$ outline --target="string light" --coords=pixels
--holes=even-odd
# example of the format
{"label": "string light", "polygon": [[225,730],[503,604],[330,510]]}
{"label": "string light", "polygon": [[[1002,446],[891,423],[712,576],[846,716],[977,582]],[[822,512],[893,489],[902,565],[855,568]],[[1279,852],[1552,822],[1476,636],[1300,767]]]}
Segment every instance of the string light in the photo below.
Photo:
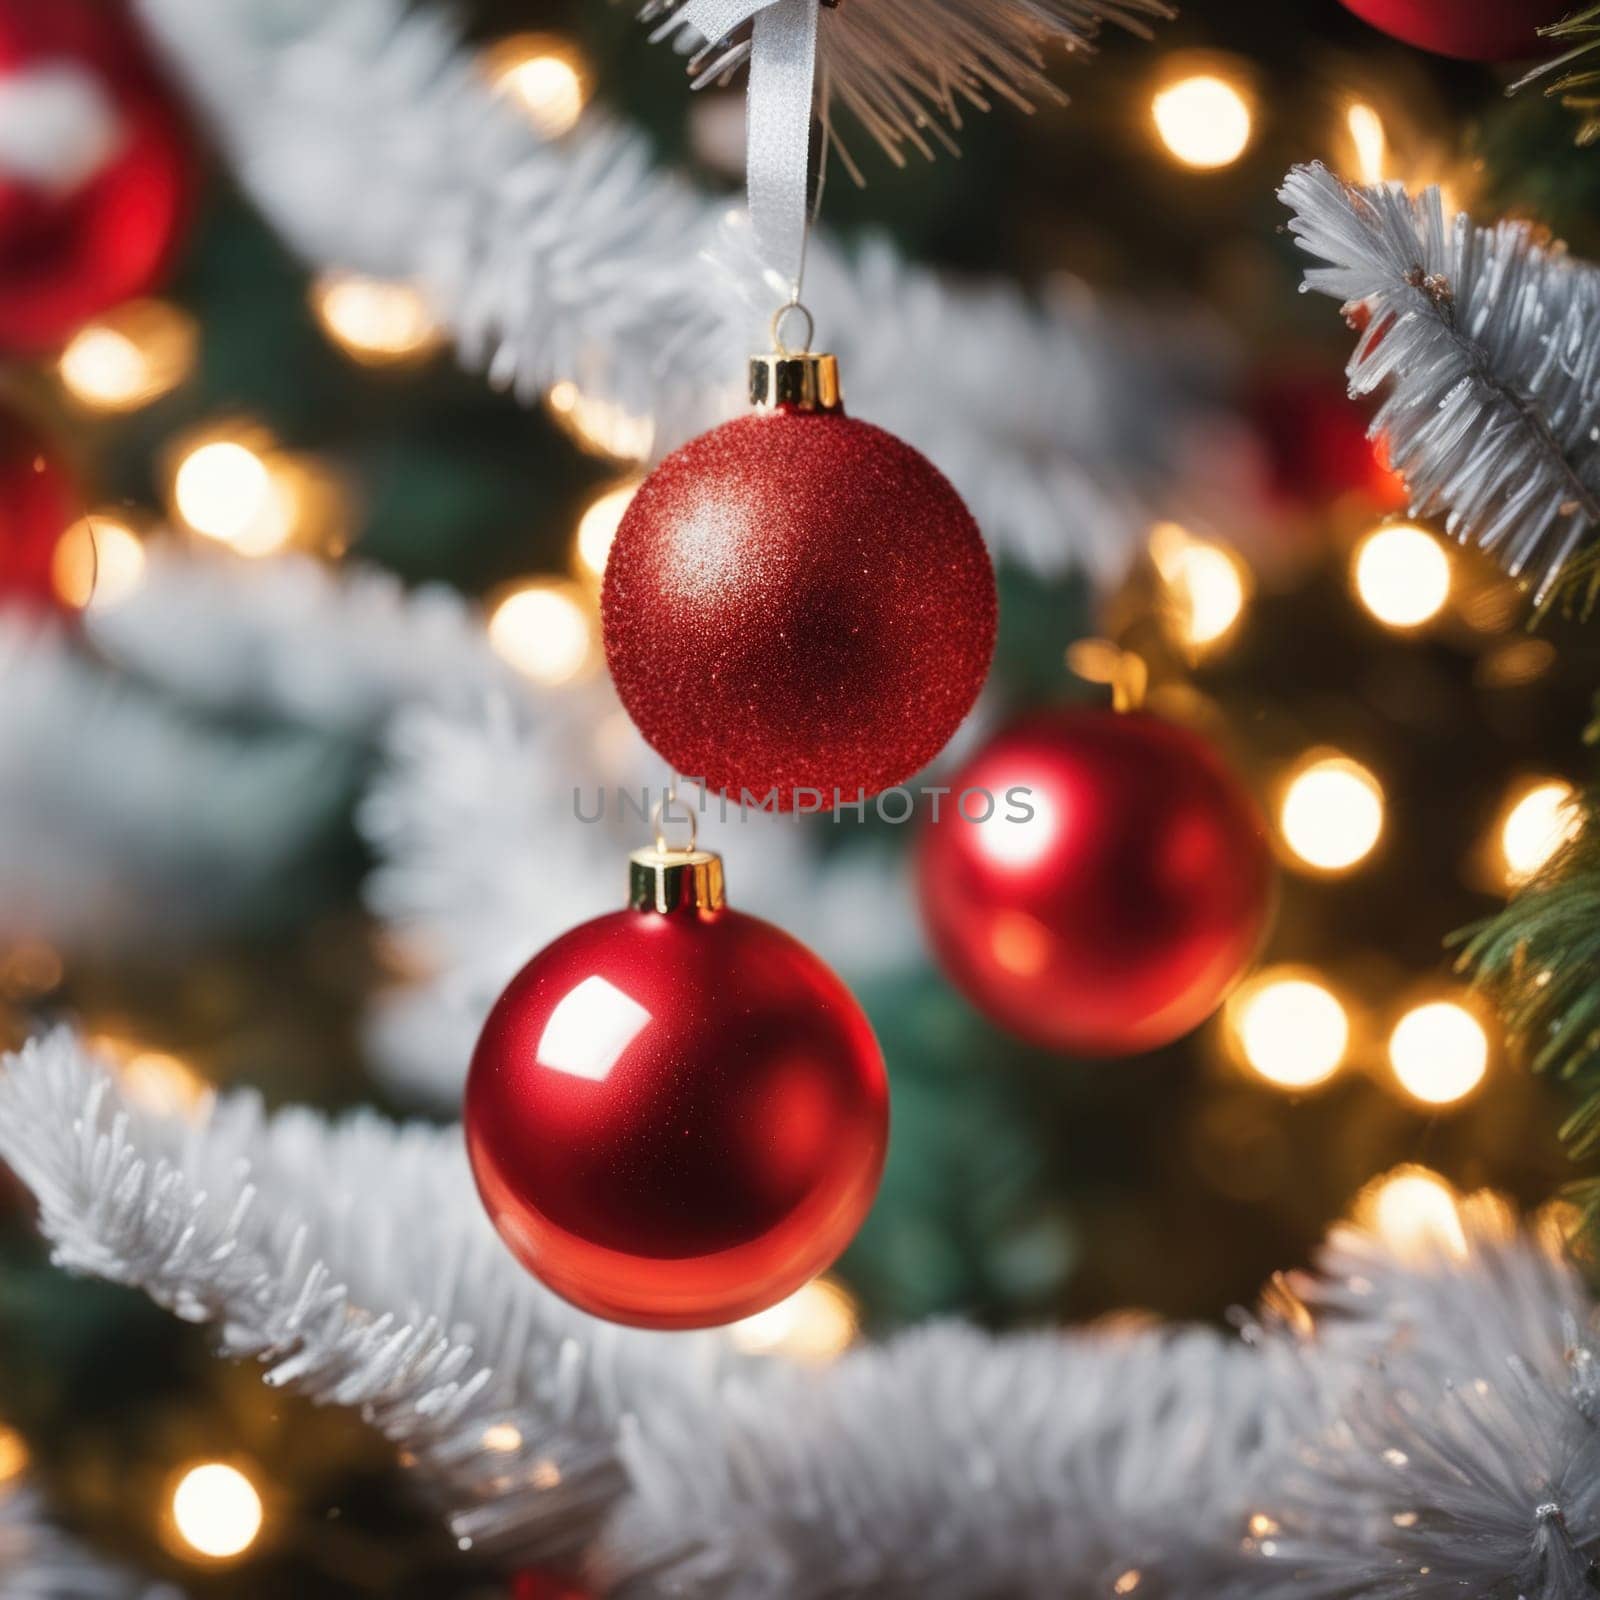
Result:
{"label": "string light", "polygon": [[142,584],[147,563],[143,541],[132,526],[115,514],[97,513],[73,523],[60,538],[53,553],[52,584],[59,599],[72,609],[110,610],[127,600]]}
{"label": "string light", "polygon": [[1192,537],[1178,524],[1164,522],[1151,531],[1150,544],[1151,555],[1176,608],[1185,640],[1200,652],[1215,649],[1231,636],[1243,612],[1246,599],[1245,578],[1238,559],[1222,546]]}
{"label": "string light", "polygon": [[1421,626],[1438,614],[1449,598],[1452,579],[1450,558],[1431,533],[1410,523],[1384,525],[1368,535],[1357,548],[1353,568],[1356,593],[1369,612],[1379,621],[1392,628],[1409,629]]}
{"label": "string light", "polygon": [[576,564],[586,575],[597,580],[603,577],[610,550],[621,521],[637,490],[637,483],[631,482],[606,491],[590,504],[580,518],[575,541]]}
{"label": "string light", "polygon": [[1178,77],[1157,90],[1152,101],[1152,116],[1161,142],[1177,161],[1196,170],[1217,170],[1234,164],[1249,146],[1253,132],[1253,110],[1240,85],[1213,69]]}
{"label": "string light", "polygon": [[1405,1166],[1383,1176],[1365,1189],[1356,1204],[1356,1217],[1375,1231],[1401,1260],[1419,1261],[1435,1256],[1442,1250],[1454,1256],[1464,1256],[1467,1247],[1455,1191],[1441,1176],[1422,1166]]}
{"label": "string light", "polygon": [[485,65],[492,83],[511,97],[522,108],[540,133],[551,139],[566,133],[578,122],[589,93],[580,57],[568,42],[553,35],[530,33],[516,35],[501,41],[486,53]]}
{"label": "string light", "polygon": [[1384,800],[1382,786],[1368,769],[1343,755],[1332,754],[1310,758],[1290,781],[1284,793],[1279,815],[1280,829],[1287,846],[1302,863],[1322,872],[1335,873],[1352,869],[1371,853],[1383,832]]}
{"label": "string light", "polygon": [[9,1427],[0,1425],[0,1486],[19,1478],[26,1469],[30,1458],[27,1446],[21,1435]]}
{"label": "string light", "polygon": [[1324,1083],[1334,1075],[1344,1061],[1350,1038],[1350,1023],[1345,1007],[1325,985],[1311,978],[1280,969],[1262,974],[1230,999],[1227,1016],[1237,1049],[1246,1064],[1265,1081],[1290,1090],[1306,1089]]}
{"label": "string light", "polygon": [[265,1518],[260,1494],[249,1478],[234,1466],[219,1462],[210,1462],[188,1469],[177,1483],[171,1498],[172,1523],[180,1539],[193,1552],[212,1560],[232,1560],[244,1554],[257,1541]]}
{"label": "string light", "polygon": [[821,1363],[834,1359],[848,1347],[857,1333],[858,1317],[854,1301],[842,1287],[828,1279],[816,1279],[776,1305],[734,1324],[730,1331],[736,1346],[749,1353],[781,1353],[798,1360]]}
{"label": "string light", "polygon": [[175,516],[194,533],[225,545],[243,556],[257,558],[276,554],[292,544],[337,555],[348,540],[349,504],[340,478],[314,458],[279,450],[263,429],[247,427],[234,432],[211,430],[182,442],[171,478],[170,499]]}
{"label": "string light", "polygon": [[1389,1041],[1389,1059],[1401,1086],[1419,1102],[1435,1107],[1460,1102],[1478,1087],[1488,1070],[1489,1040],[1477,1018],[1463,1006],[1449,1001],[1434,1001],[1419,1006],[1406,1013],[1395,1026]]}
{"label": "string light", "polygon": [[531,679],[546,686],[557,686],[575,679],[589,666],[593,650],[593,633],[590,611],[576,587],[553,580],[528,583],[505,596],[494,610],[488,628],[491,645],[504,660]]}
{"label": "string light", "polygon": [[119,414],[136,410],[179,387],[193,369],[198,346],[196,326],[186,314],[163,301],[141,300],[123,305],[79,328],[58,358],[57,370],[64,386],[79,403],[92,410]]}
{"label": "string light", "polygon": [[1500,827],[1500,847],[1508,886],[1516,886],[1534,876],[1579,830],[1582,818],[1572,802],[1575,794],[1572,784],[1560,779],[1549,779],[1525,788],[1507,810]]}
{"label": "string light", "polygon": [[1361,183],[1376,184],[1384,180],[1387,152],[1387,135],[1381,116],[1373,106],[1362,102],[1353,102],[1346,112],[1346,123],[1354,153],[1356,174]]}
{"label": "string light", "polygon": [[587,396],[571,380],[560,380],[547,391],[546,402],[552,416],[569,436],[589,452],[623,462],[643,462],[649,458],[654,444],[654,424],[649,417],[632,414],[609,402]]}
{"label": "string light", "polygon": [[317,280],[311,291],[311,304],[319,323],[330,338],[351,358],[368,367],[408,365],[433,352],[440,342],[440,332],[421,293],[412,286],[346,274],[327,274]]}

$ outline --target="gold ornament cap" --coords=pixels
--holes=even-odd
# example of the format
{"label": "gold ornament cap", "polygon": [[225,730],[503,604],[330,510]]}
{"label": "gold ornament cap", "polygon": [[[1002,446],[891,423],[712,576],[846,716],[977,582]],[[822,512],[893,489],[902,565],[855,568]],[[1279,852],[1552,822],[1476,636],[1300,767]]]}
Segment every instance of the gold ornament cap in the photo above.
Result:
{"label": "gold ornament cap", "polygon": [[719,854],[695,848],[677,849],[663,847],[658,840],[657,845],[635,851],[630,856],[630,909],[664,914],[680,910],[715,911],[724,906],[724,878],[722,860]]}
{"label": "gold ornament cap", "polygon": [[[808,310],[796,301],[782,306],[772,319],[772,350],[752,356],[748,367],[751,405],[763,410],[787,409],[808,412],[833,412],[841,409],[842,399],[837,359],[831,354],[813,352],[810,347],[815,325]],[[783,334],[784,322],[792,314],[804,320],[805,336],[803,344],[796,348],[787,344]]]}

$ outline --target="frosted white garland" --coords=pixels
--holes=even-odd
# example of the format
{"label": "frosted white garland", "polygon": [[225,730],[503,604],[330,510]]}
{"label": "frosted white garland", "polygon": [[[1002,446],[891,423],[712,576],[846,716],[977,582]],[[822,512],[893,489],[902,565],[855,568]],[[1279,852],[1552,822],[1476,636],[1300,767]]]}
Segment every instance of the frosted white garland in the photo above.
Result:
{"label": "frosted white garland", "polygon": [[0,1485],[0,1600],[180,1600],[179,1591],[167,1585],[150,1585],[100,1560],[60,1531],[48,1518],[39,1497],[21,1482]]}
{"label": "frosted white garland", "polygon": [[1327,264],[1306,271],[1305,288],[1331,295],[1368,320],[1347,368],[1352,394],[1385,393],[1372,427],[1407,483],[1415,515],[1443,515],[1453,536],[1488,551],[1513,575],[1524,576],[1543,597],[1571,558],[1600,528],[1600,268],[1574,259],[1528,223],[1509,221],[1478,228],[1465,213],[1447,213],[1438,187],[1411,197],[1400,184],[1355,187],[1316,164],[1291,171],[1280,196],[1295,214],[1289,226],[1304,251]]}
{"label": "frosted white garland", "polygon": [[0,610],[0,942],[37,939],[71,952],[138,951],[211,932],[237,918],[291,856],[306,832],[335,807],[352,774],[320,741],[292,732],[245,740],[192,720],[96,664],[51,626]]}
{"label": "frosted white garland", "polygon": [[928,1327],[816,1370],[734,1356],[724,1337],[628,1333],[573,1312],[521,1273],[498,1243],[473,1192],[457,1129],[394,1128],[365,1113],[335,1124],[303,1110],[265,1117],[253,1096],[226,1098],[191,1125],[138,1112],[68,1034],[58,1033],[0,1064],[0,1153],[39,1197],[42,1225],[62,1266],[138,1286],[185,1317],[214,1324],[227,1354],[261,1360],[268,1379],[358,1410],[395,1441],[461,1538],[510,1562],[552,1557],[584,1564],[612,1593],[636,1600],[979,1600],[1135,1593],[1170,1600],[1407,1600],[1468,1594],[1580,1600],[1600,1537],[1594,1308],[1573,1270],[1485,1206],[1464,1206],[1460,1236],[1402,1257],[1362,1232],[1336,1232],[1316,1277],[1279,1286],[1241,1344],[1204,1331],[1110,1330],[995,1338],[956,1326]]}
{"label": "frosted white garland", "polygon": [[[608,686],[592,684],[526,701],[497,700],[461,716],[418,705],[395,718],[383,765],[357,817],[380,862],[366,890],[368,902],[424,979],[379,1000],[369,1034],[373,1057],[393,1083],[441,1104],[456,1102],[483,1018],[512,975],[542,946],[577,923],[624,905],[627,853],[650,838],[640,814],[663,792],[671,771],[645,748]],[[837,862],[826,861],[817,849],[824,835],[852,829],[852,814],[838,824],[745,812],[710,799],[699,820],[700,842],[725,854],[732,904],[784,926],[852,979],[889,972],[914,964],[920,948],[905,872],[880,852],[846,848]],[[630,795],[633,808],[623,811],[618,790]]]}
{"label": "frosted white garland", "polygon": [[[658,448],[683,440],[735,408],[744,358],[764,330],[773,295],[750,279],[750,261],[725,245],[725,208],[653,169],[643,140],[593,114],[566,140],[548,142],[491,90],[445,20],[393,0],[136,0],[146,23],[209,118],[232,165],[269,218],[308,262],[423,283],[467,362],[531,402],[559,379],[628,414],[655,419]],[[820,239],[810,255],[806,294],[829,344],[842,357],[851,407],[916,443],[957,482],[997,551],[1048,575],[1081,565],[1102,579],[1120,574],[1190,443],[1194,383],[1214,385],[1215,352],[1192,327],[1124,327],[1085,296],[1054,295],[1039,303],[1001,284],[960,287],[903,263],[884,245],[854,266]],[[706,252],[724,261],[724,271],[707,271]]]}

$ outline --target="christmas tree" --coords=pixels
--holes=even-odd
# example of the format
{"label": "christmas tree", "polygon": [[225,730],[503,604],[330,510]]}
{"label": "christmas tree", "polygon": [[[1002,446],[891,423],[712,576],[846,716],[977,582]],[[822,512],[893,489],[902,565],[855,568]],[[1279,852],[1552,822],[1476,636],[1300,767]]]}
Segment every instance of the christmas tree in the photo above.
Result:
{"label": "christmas tree", "polygon": [[1142,0],[482,0],[0,0],[0,1046],[0,1596],[920,1597],[1585,1595],[1600,1551],[1595,1215],[1600,1208],[1600,837],[1591,782],[1600,556],[1600,172],[1593,149],[1600,10],[1524,0],[1332,0],[1278,9]]}

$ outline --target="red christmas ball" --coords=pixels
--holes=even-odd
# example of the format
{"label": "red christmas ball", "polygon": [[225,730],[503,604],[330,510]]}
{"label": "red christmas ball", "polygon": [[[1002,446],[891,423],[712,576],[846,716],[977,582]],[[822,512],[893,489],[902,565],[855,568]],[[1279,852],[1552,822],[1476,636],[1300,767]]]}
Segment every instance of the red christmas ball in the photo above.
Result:
{"label": "red christmas ball", "polygon": [[865,1216],[878,1186],[887,1139],[887,1090],[882,1057],[868,1020],[843,983],[807,949],[778,928],[721,905],[719,861],[702,853],[689,865],[635,866],[634,908],[584,923],[545,949],[513,980],[486,1022],[470,1071],[463,1119],[472,1166],[488,1211],[511,1250],[548,1287],[585,1311],[622,1323],[661,1329],[713,1326],[753,1314],[792,1293],[835,1260]]}
{"label": "red christmas ball", "polygon": [[1402,41],[1443,56],[1482,61],[1505,61],[1538,55],[1549,47],[1538,36],[1538,29],[1555,22],[1574,9],[1573,0],[1343,0],[1348,9],[1378,29]]}
{"label": "red christmas ball", "polygon": [[54,563],[61,536],[80,513],[73,484],[37,433],[16,413],[0,407],[0,609],[18,605],[32,609],[54,609],[60,606],[54,578]]}
{"label": "red christmas ball", "polygon": [[977,527],[954,488],[923,456],[890,434],[838,412],[782,409],[732,420],[676,452],[647,478],[628,509],[610,553],[603,590],[604,645],[620,697],[649,744],[681,773],[735,799],[747,793],[771,809],[812,808],[885,790],[917,772],[938,753],[975,701],[987,674],[995,640],[997,605],[993,570]]}
{"label": "red christmas ball", "polygon": [[175,252],[194,196],[197,177],[190,132],[121,8],[93,0],[0,0],[0,349],[26,354],[42,354],[60,345],[83,322],[116,304],[148,291],[161,280]]}
{"label": "red christmas ball", "polygon": [[1263,823],[1253,802],[1205,743],[1186,730],[1142,714],[1121,715],[1078,709],[1035,715],[995,737],[952,781],[952,794],[921,839],[917,874],[924,919],[935,953],[954,984],[993,1021],[1033,1043],[1076,1054],[1109,1057],[1154,1049],[1182,1035],[1207,1017],[1252,957],[1268,921],[1274,877]]}
{"label": "red christmas ball", "polygon": [[513,1575],[510,1600],[594,1600],[589,1590],[569,1582],[543,1569],[525,1569]]}

